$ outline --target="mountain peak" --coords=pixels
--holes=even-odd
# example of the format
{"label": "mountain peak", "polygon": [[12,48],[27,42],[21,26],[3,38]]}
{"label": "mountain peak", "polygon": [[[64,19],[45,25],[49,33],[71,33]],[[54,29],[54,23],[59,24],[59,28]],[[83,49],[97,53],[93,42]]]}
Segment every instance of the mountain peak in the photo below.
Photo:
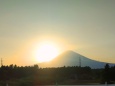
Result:
{"label": "mountain peak", "polygon": [[66,50],[68,51],[63,52],[63,54],[79,54],[71,50]]}

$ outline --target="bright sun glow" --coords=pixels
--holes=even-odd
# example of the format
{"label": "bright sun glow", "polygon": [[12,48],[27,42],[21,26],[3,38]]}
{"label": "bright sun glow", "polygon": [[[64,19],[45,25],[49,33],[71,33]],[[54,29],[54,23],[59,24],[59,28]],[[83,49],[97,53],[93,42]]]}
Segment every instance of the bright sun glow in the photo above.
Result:
{"label": "bright sun glow", "polygon": [[53,44],[48,42],[43,42],[45,43],[42,43],[37,47],[35,55],[37,55],[35,57],[37,58],[38,62],[46,62],[50,61],[58,55],[59,53],[58,47]]}

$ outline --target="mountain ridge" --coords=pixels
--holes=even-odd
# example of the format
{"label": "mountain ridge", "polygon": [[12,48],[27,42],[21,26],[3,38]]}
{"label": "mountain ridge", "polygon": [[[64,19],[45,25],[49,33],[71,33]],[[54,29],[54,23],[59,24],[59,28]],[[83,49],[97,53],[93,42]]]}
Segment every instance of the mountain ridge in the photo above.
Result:
{"label": "mountain ridge", "polygon": [[[104,62],[93,60],[80,54],[70,50],[69,50],[67,51],[66,51],[59,55],[51,61],[49,62],[39,63],[37,64],[41,67],[55,67],[70,66],[82,66],[80,67],[88,66],[92,68],[104,68],[104,67],[107,62]],[[115,64],[111,63],[109,63],[110,66],[114,66]]]}

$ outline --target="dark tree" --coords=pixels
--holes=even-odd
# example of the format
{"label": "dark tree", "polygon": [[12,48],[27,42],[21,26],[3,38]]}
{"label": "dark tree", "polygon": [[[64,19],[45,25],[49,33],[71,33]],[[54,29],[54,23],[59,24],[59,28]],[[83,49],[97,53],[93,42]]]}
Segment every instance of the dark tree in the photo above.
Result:
{"label": "dark tree", "polygon": [[103,74],[102,79],[103,83],[107,82],[109,85],[110,81],[110,68],[109,64],[106,64],[104,70],[103,69]]}

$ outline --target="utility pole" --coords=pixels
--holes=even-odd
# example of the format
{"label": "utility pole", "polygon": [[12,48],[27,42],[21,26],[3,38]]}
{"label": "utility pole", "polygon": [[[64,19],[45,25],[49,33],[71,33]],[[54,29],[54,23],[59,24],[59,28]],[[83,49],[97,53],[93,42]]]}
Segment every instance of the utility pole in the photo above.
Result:
{"label": "utility pole", "polygon": [[1,66],[3,66],[3,61],[1,57]]}

